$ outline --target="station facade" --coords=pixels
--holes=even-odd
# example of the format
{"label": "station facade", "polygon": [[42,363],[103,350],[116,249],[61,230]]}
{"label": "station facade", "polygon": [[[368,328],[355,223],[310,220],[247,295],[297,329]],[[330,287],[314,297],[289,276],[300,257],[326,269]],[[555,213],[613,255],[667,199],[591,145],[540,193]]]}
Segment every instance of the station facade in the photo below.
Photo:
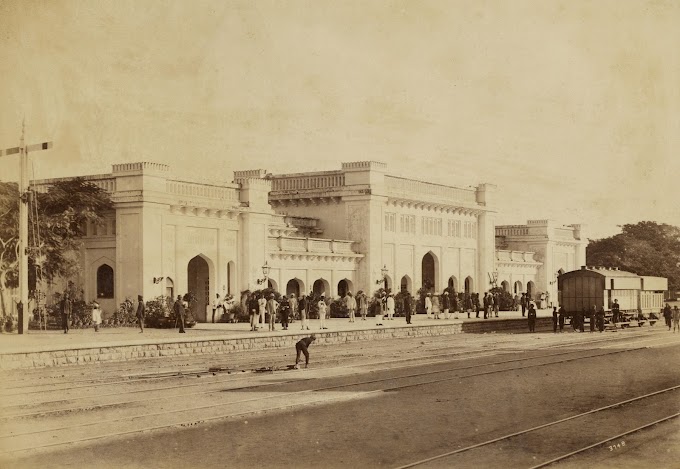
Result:
{"label": "station facade", "polygon": [[[193,181],[172,174],[168,165],[147,162],[115,164],[111,173],[83,177],[111,193],[115,209],[104,226],[88,226],[81,253],[80,276],[73,280],[84,290],[86,300],[97,299],[106,314],[127,298],[194,293],[199,300],[197,320],[207,321],[206,307],[216,294],[238,296],[240,292],[270,286],[283,293],[324,292],[330,298],[361,290],[371,293],[384,283],[394,291],[405,289],[415,294],[422,286],[438,293],[450,285],[458,291],[485,292],[495,283],[512,292],[549,292],[557,298],[556,272],[573,270],[585,262],[585,241],[580,225],[560,226],[551,221],[529,221],[528,225],[495,226],[494,184],[480,184],[473,188],[454,187],[390,175],[384,162],[363,161],[342,163],[340,170],[273,175],[264,170],[235,171],[233,183]],[[32,182],[36,190],[45,190],[55,179]]]}

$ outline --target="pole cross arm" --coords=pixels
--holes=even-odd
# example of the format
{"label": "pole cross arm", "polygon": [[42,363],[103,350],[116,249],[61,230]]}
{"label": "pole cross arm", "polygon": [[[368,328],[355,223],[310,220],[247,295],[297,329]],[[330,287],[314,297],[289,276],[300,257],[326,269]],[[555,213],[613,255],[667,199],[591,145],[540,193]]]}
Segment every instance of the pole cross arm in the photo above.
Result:
{"label": "pole cross arm", "polygon": [[[26,152],[36,151],[43,150],[51,149],[53,146],[53,142],[43,142],[24,147]],[[21,152],[22,147],[15,147],[7,149],[0,150],[0,156],[8,156],[13,154],[17,154]]]}
{"label": "pole cross arm", "polygon": [[43,142],[41,143],[34,144],[26,147],[26,151],[30,151],[43,150],[51,149],[53,146],[53,142]]}
{"label": "pole cross arm", "polygon": [[0,150],[0,156],[8,156],[10,155],[19,153],[21,149],[21,147],[13,147],[15,148],[3,149],[5,150]]}

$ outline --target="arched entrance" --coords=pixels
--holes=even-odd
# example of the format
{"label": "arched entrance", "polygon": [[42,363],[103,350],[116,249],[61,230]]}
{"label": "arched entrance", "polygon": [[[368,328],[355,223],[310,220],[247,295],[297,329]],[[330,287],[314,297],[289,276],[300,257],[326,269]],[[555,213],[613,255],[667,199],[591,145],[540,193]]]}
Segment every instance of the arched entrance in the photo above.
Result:
{"label": "arched entrance", "polygon": [[430,251],[423,256],[421,264],[422,278],[422,285],[424,290],[430,292],[434,292],[437,284],[437,260],[433,253]]}
{"label": "arched entrance", "polygon": [[516,281],[514,284],[514,293],[517,294],[521,294],[523,291],[522,287],[522,283],[520,281]]}
{"label": "arched entrance", "polygon": [[448,281],[448,287],[453,289],[453,290],[457,292],[458,291],[458,287],[457,280],[455,276],[451,276]]}
{"label": "arched entrance", "polygon": [[347,293],[352,291],[352,283],[351,281],[347,279],[343,279],[338,283],[337,288],[338,295],[343,298]]}
{"label": "arched entrance", "polygon": [[510,292],[510,287],[509,282],[504,280],[504,281],[501,282],[501,286],[504,291],[506,292]]}
{"label": "arched entrance", "polygon": [[196,302],[188,305],[197,321],[207,322],[207,313],[206,308],[210,301],[210,270],[208,262],[200,255],[193,258],[189,261],[187,269],[188,287],[188,292],[194,295]]}
{"label": "arched entrance", "polygon": [[316,280],[313,285],[312,290],[315,295],[319,297],[322,293],[329,297],[330,291],[329,282],[322,278]]}
{"label": "arched entrance", "polygon": [[526,292],[528,296],[532,299],[536,299],[533,297],[535,290],[535,285],[533,281],[529,281],[527,284],[527,290]]}
{"label": "arched entrance", "polygon": [[294,293],[296,297],[299,298],[301,293],[304,292],[304,285],[300,279],[296,278],[289,280],[286,286],[286,295],[289,296]]}
{"label": "arched entrance", "polygon": [[473,293],[473,279],[469,276],[465,278],[464,285],[465,292],[466,294],[470,294]]}
{"label": "arched entrance", "polygon": [[412,290],[412,283],[411,279],[408,275],[404,275],[406,276],[403,276],[400,282],[400,290],[403,292],[411,292]]}

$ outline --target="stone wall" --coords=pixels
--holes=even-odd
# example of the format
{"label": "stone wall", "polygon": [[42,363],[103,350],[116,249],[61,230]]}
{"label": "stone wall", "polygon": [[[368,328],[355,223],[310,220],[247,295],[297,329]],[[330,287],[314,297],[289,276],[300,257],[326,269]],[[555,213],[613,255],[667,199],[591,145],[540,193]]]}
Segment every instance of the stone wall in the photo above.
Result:
{"label": "stone wall", "polygon": [[[310,334],[285,335],[233,338],[219,338],[186,340],[164,339],[154,343],[129,345],[124,343],[115,344],[99,347],[88,346],[27,352],[0,353],[0,370],[22,369],[133,360],[169,356],[225,353],[276,348],[292,348],[299,339]],[[316,344],[336,344],[366,340],[376,340],[447,335],[463,333],[515,332],[526,331],[528,327],[526,319],[498,319],[492,320],[452,324],[417,326],[403,326],[378,329],[316,333],[317,339]],[[538,318],[537,329],[551,328],[551,318]]]}

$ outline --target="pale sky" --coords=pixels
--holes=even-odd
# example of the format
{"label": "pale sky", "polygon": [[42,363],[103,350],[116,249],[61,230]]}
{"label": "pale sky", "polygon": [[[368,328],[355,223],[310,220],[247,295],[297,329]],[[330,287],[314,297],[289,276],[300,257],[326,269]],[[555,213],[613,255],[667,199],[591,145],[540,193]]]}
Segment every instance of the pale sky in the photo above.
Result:
{"label": "pale sky", "polygon": [[[232,170],[263,168],[275,173],[339,169],[341,161],[376,160],[387,162],[391,173],[465,187],[487,181],[498,185],[498,223],[524,223],[527,219],[552,218],[561,223],[587,223],[591,239],[615,234],[620,224],[651,220],[680,225],[680,1],[597,0],[429,1],[330,0],[288,1],[177,1],[163,0],[68,1],[0,0],[0,148],[17,146],[23,117],[27,120],[27,143],[54,140],[54,149],[33,155],[36,178],[110,172],[112,162],[166,161],[177,174],[232,181]],[[18,157],[0,158],[0,180],[16,178]]]}

